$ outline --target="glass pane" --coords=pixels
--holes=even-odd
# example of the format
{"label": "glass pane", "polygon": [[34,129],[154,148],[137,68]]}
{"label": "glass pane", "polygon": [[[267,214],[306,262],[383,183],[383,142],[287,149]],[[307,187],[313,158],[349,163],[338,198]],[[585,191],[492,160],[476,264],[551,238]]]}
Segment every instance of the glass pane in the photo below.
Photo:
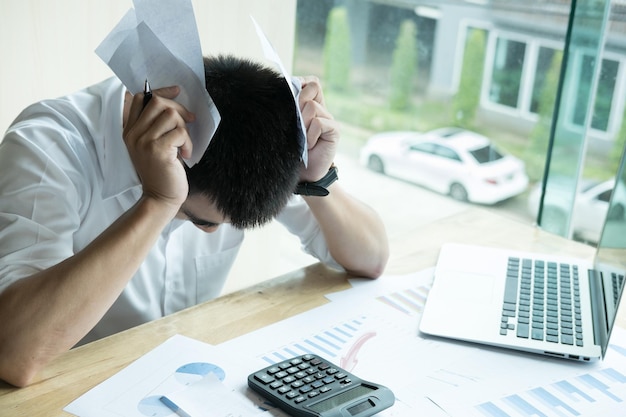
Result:
{"label": "glass pane", "polygon": [[576,93],[574,112],[572,118],[573,123],[580,126],[584,126],[589,105],[591,87],[591,83],[594,77],[595,56],[583,55],[573,71],[578,70],[576,85],[577,86]]}
{"label": "glass pane", "polygon": [[[591,91],[597,86],[600,72],[595,66],[596,57],[601,55],[604,37],[604,31],[610,5],[609,1],[584,0],[572,4],[569,32],[564,55],[565,62],[550,138],[551,146],[549,152],[538,220],[539,224],[545,229],[567,237],[572,237],[572,220],[575,199],[579,190],[579,180],[582,176],[585,146],[591,122],[589,115],[593,108]],[[583,129],[575,125],[583,125]]]}
{"label": "glass pane", "polygon": [[498,38],[493,66],[492,81],[489,97],[492,102],[512,107],[517,107],[519,97],[524,55],[526,46],[523,42],[514,41],[503,38]]}
{"label": "glass pane", "polygon": [[[375,180],[394,182],[392,168],[399,170],[411,166],[408,157],[416,154],[396,145],[401,135],[429,133],[428,139],[449,146],[466,162],[473,158],[468,151],[491,145],[504,157],[482,168],[500,165],[506,168],[511,188],[499,195],[492,186],[481,195],[490,197],[478,202],[502,213],[529,223],[536,223],[545,170],[548,145],[553,129],[557,143],[551,168],[564,177],[566,193],[575,187],[584,143],[594,154],[592,178],[598,183],[608,179],[606,149],[613,139],[623,109],[626,72],[618,66],[624,62],[623,14],[616,15],[609,57],[605,57],[598,87],[591,88],[589,77],[601,72],[592,66],[602,38],[603,1],[581,0],[573,2],[586,11],[575,16],[581,30],[568,54],[564,50],[572,2],[559,0],[519,2],[513,8],[511,0],[491,0],[482,4],[466,1],[410,2],[367,0],[298,0],[293,74],[312,74],[320,77],[327,106],[341,126],[342,135],[338,152],[358,163],[343,168],[381,171],[386,175]],[[348,63],[348,77],[337,85],[329,79],[336,76],[325,70],[331,44],[350,45],[334,58]],[[365,153],[377,136],[378,153],[399,151],[386,159]],[[573,200],[550,192],[567,213],[572,210]],[[440,194],[452,196],[450,182],[432,185]],[[561,66],[568,67],[568,86],[560,85]],[[552,210],[562,231],[566,216],[560,211]],[[588,129],[594,137],[590,139],[583,134],[585,123],[594,129]],[[443,174],[430,172],[427,177],[440,181]],[[558,103],[558,127],[551,122]],[[389,99],[399,94],[405,94],[394,106]],[[363,199],[374,204],[375,195],[364,194]],[[331,25],[343,25],[344,31],[328,30]],[[470,182],[467,175],[454,180]],[[342,7],[346,12],[337,14],[332,11]],[[467,131],[479,134],[483,138],[467,135]],[[611,173],[618,162],[611,160]],[[469,191],[469,201],[478,203]],[[589,109],[594,109],[595,117],[591,119]],[[365,178],[367,171],[354,176]],[[375,207],[384,214],[385,206]],[[338,40],[337,33],[348,34]],[[556,180],[550,187],[559,188]]]}
{"label": "glass pane", "polygon": [[591,124],[592,128],[604,131],[608,130],[614,92],[618,73],[619,63],[613,60],[604,59],[602,62],[602,66],[599,79],[593,116]]}

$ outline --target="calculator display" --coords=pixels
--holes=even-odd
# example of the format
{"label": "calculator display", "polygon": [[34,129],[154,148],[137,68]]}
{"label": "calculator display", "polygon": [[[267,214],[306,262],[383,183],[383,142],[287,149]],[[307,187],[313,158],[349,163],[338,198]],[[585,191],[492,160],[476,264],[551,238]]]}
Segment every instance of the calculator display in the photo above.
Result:
{"label": "calculator display", "polygon": [[370,393],[375,390],[364,385],[358,385],[358,386],[340,394],[334,396],[322,401],[316,403],[310,406],[311,409],[318,412],[323,412],[344,404],[362,396]]}
{"label": "calculator display", "polygon": [[267,367],[248,376],[249,387],[267,398],[277,407],[296,417],[366,417],[371,416],[393,405],[395,398],[392,392],[384,386],[363,380],[316,355],[306,354]]}

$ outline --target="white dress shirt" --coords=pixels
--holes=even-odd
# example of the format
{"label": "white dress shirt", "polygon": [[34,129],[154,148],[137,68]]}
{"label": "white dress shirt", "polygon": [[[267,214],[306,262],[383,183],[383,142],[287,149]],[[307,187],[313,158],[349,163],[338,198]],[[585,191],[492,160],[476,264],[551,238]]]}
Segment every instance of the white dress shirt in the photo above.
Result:
{"label": "white dress shirt", "polygon": [[[125,90],[117,78],[110,79],[65,97],[36,103],[22,112],[9,129],[0,145],[0,292],[15,281],[52,266],[80,251],[138,201],[143,191],[122,138],[122,108]],[[215,233],[204,233],[187,221],[173,220],[165,229],[141,266],[112,307],[82,342],[94,340],[163,316],[218,296],[244,238],[244,232],[223,223]],[[330,255],[318,225],[302,198],[295,195],[277,219],[291,232],[299,236],[303,250],[332,267],[340,268]]]}

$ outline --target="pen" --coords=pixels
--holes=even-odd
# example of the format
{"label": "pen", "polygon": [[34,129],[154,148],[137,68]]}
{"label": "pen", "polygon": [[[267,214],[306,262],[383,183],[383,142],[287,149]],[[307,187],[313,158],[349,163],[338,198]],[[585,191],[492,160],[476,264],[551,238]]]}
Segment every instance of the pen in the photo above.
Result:
{"label": "pen", "polygon": [[152,97],[152,92],[148,79],[146,78],[144,86],[143,109],[145,107],[151,99]]}

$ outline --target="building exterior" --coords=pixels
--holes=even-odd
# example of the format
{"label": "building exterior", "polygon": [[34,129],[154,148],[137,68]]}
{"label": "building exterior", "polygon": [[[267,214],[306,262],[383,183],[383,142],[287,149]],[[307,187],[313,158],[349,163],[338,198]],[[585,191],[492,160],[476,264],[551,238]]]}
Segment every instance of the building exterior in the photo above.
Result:
{"label": "building exterior", "polygon": [[[340,5],[348,7],[350,19],[353,65],[361,70],[356,82],[373,91],[384,88],[385,78],[380,76],[391,54],[400,23],[407,19],[414,20],[418,27],[419,63],[418,92],[430,98],[446,99],[455,95],[458,91],[467,36],[472,30],[483,30],[486,35],[485,55],[477,58],[484,60],[479,116],[481,120],[523,134],[528,134],[537,122],[539,99],[555,55],[563,52],[572,2],[563,0],[530,0],[523,2],[511,0],[298,0],[298,42],[320,47],[322,43],[325,17],[331,8]],[[602,48],[596,51],[591,42],[586,46],[585,33],[578,32],[580,42],[570,50],[568,64],[574,90],[568,92],[571,99],[561,109],[570,129],[583,131],[587,125],[591,151],[607,152],[620,128],[625,110],[626,90],[626,0],[601,1],[583,0],[577,2],[579,23],[585,24],[584,19],[602,23],[602,39],[596,39]],[[602,58],[600,68],[595,65],[597,55]],[[606,7],[606,20],[601,18]],[[589,30],[592,42],[594,31]],[[586,115],[592,113],[588,121]],[[317,24],[307,23],[316,20]]]}

